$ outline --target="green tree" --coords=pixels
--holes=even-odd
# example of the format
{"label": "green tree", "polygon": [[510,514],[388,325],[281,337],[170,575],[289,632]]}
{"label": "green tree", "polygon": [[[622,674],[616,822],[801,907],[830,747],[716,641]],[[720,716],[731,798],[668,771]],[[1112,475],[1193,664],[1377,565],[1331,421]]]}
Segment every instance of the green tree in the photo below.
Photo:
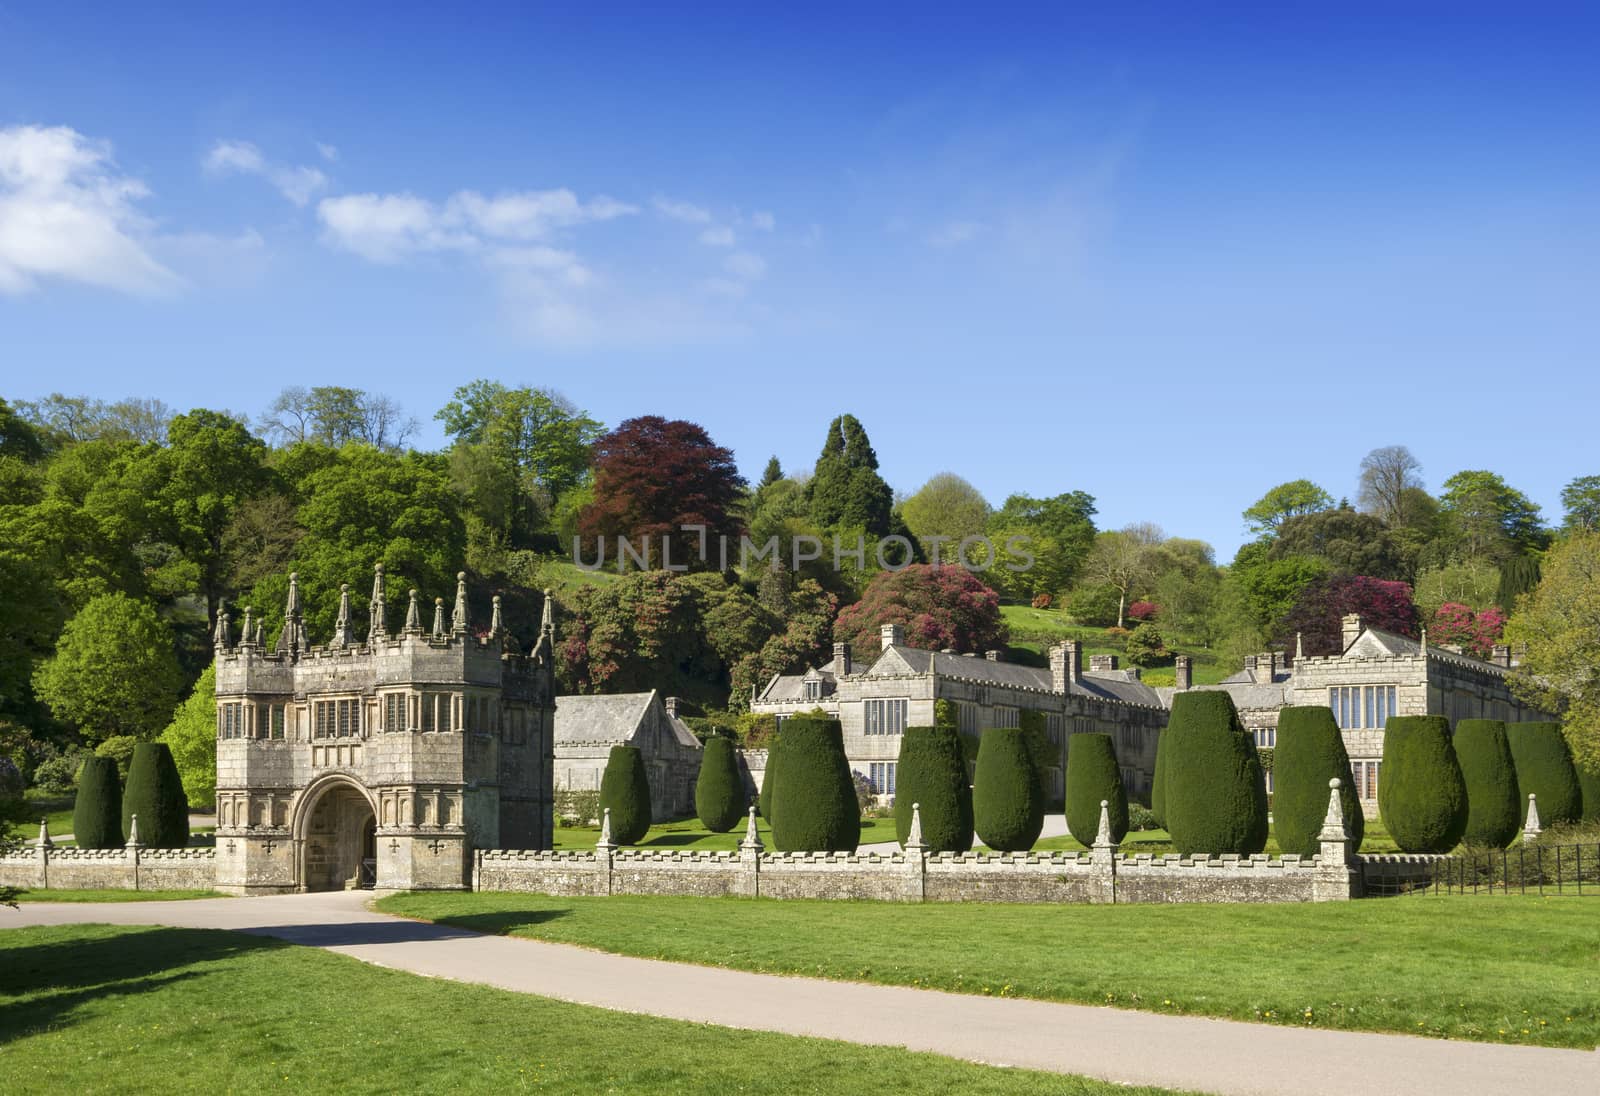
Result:
{"label": "green tree", "polygon": [[124,846],[126,836],[122,826],[122,785],[116,762],[107,757],[91,756],[85,759],[79,774],[73,814],[73,837],[78,847],[88,849],[118,849]]}
{"label": "green tree", "polygon": [[1521,830],[1524,804],[1518,789],[1517,776],[1505,725],[1501,720],[1466,719],[1458,722],[1454,731],[1453,744],[1461,771],[1467,799],[1467,820],[1462,839],[1467,845],[1503,848],[1510,844]]}
{"label": "green tree", "polygon": [[1379,796],[1380,815],[1393,840],[1404,853],[1446,853],[1460,841],[1467,822],[1467,792],[1450,739],[1449,721],[1442,716],[1390,717],[1385,728]]}
{"label": "green tree", "polygon": [[861,528],[868,538],[885,537],[891,530],[892,490],[878,473],[878,460],[863,425],[852,415],[846,414],[832,420],[812,477],[806,485],[806,496],[812,521],[820,529]]}
{"label": "green tree", "polygon": [[[935,543],[939,544],[942,560],[953,561],[961,541],[966,537],[984,535],[992,509],[980,492],[971,484],[953,473],[945,472],[934,476],[900,505],[901,514],[908,528],[922,543],[924,552],[931,560]],[[930,538],[942,538],[939,543]]]}
{"label": "green tree", "polygon": [[1174,695],[1168,726],[1163,733],[1165,760],[1160,760],[1165,821],[1177,850],[1184,855],[1234,853],[1247,856],[1263,851],[1269,831],[1264,777],[1251,734],[1243,728],[1229,694],[1218,691],[1189,691]]}
{"label": "green tree", "polygon": [[1521,697],[1543,711],[1562,716],[1563,729],[1577,764],[1600,767],[1600,677],[1594,670],[1600,663],[1600,533],[1575,533],[1551,548],[1541,563],[1542,577],[1532,594],[1520,600],[1506,627],[1506,643],[1526,645],[1520,671],[1509,683]]}
{"label": "green tree", "polygon": [[733,739],[717,736],[707,740],[704,747],[695,792],[696,815],[709,831],[720,833],[729,831],[744,817],[746,805],[745,788],[738,767]]}
{"label": "green tree", "polygon": [[1420,476],[1422,465],[1404,445],[1391,445],[1372,450],[1361,460],[1358,500],[1363,510],[1376,516],[1392,527],[1401,521],[1407,491],[1422,488]]}
{"label": "green tree", "polygon": [[1341,780],[1341,802],[1352,853],[1359,850],[1364,834],[1364,819],[1343,739],[1332,712],[1326,705],[1288,706],[1279,712],[1272,770],[1275,791],[1272,802],[1274,832],[1282,852],[1310,856],[1320,852],[1319,835],[1326,816],[1330,793],[1329,780]]}
{"label": "green tree", "polygon": [[343,386],[291,387],[282,390],[261,420],[262,431],[284,445],[311,443],[337,448],[352,442],[393,450],[400,450],[419,428],[418,420],[407,415],[396,401],[383,395]]}
{"label": "green tree", "polygon": [[190,695],[176,710],[159,739],[170,747],[191,808],[211,807],[215,802],[217,713],[215,697],[215,665],[207,667],[196,682]]}
{"label": "green tree", "polygon": [[1506,561],[1499,570],[1499,580],[1493,603],[1508,614],[1516,611],[1520,598],[1536,589],[1541,581],[1541,563],[1539,557],[1525,554],[1520,554]]}
{"label": "green tree", "polygon": [[1114,587],[1118,592],[1118,608],[1116,626],[1124,626],[1126,606],[1138,588],[1150,579],[1156,559],[1155,550],[1165,538],[1159,527],[1149,523],[1134,523],[1119,530],[1097,534],[1093,547],[1083,565],[1082,572],[1085,582]]}
{"label": "green tree", "polygon": [[1112,844],[1120,844],[1128,831],[1128,802],[1111,736],[1099,733],[1074,734],[1069,739],[1065,786],[1065,815],[1069,831],[1075,839],[1085,846],[1093,846],[1097,838],[1102,801],[1106,801]]}
{"label": "green tree", "polygon": [[840,722],[827,717],[801,716],[786,720],[782,733],[783,737],[781,769],[773,794],[772,839],[778,851],[833,851],[854,852],[859,844],[861,815],[854,784],[844,750]]}
{"label": "green tree", "polygon": [[1442,604],[1449,603],[1463,604],[1477,612],[1496,606],[1501,582],[1501,569],[1486,561],[1472,562],[1453,562],[1427,568],[1416,575],[1413,598],[1424,621],[1432,620]]}
{"label": "green tree", "polygon": [[652,819],[652,801],[642,752],[636,747],[618,745],[611,748],[601,783],[599,805],[602,815],[609,808],[612,840],[619,845],[636,845],[648,832]]}
{"label": "green tree", "polygon": [[1542,549],[1549,540],[1537,505],[1508,484],[1496,473],[1480,470],[1459,472],[1445,481],[1440,500],[1452,548],[1461,558],[1471,561],[1483,559],[1498,563],[1517,553]]}
{"label": "green tree", "polygon": [[122,802],[122,827],[124,833],[133,837],[133,816],[138,818],[138,839],[143,846],[154,848],[182,848],[188,844],[189,826],[186,795],[170,751],[164,742],[142,742],[137,747],[131,764]]}
{"label": "green tree", "polygon": [[120,733],[148,739],[156,733],[175,706],[182,681],[170,630],[147,604],[117,593],[94,598],[65,625],[54,655],[41,665],[33,677],[34,688],[59,719],[79,728],[85,736],[97,741]]}
{"label": "green tree", "polygon": [[976,837],[994,851],[1024,851],[1033,847],[1042,830],[1044,814],[1044,794],[1039,774],[1021,728],[992,728],[982,732],[973,785],[973,814]]}
{"label": "green tree", "polygon": [[1564,487],[1561,493],[1561,500],[1564,510],[1563,529],[1568,532],[1600,532],[1600,476],[1584,476],[1575,478]]}
{"label": "green tree", "polygon": [[1258,536],[1274,534],[1287,519],[1328,509],[1334,505],[1334,499],[1321,487],[1306,479],[1300,479],[1275,486],[1242,513],[1247,530]]}
{"label": "green tree", "polygon": [[[1094,497],[1080,490],[1041,499],[1014,493],[990,516],[988,534],[996,549],[996,565],[987,575],[997,588],[1009,596],[1027,600],[1043,592],[1057,597],[1074,585],[1084,561],[1093,546],[1096,533],[1093,517],[1096,512]],[[1014,537],[1027,539],[1015,541],[1015,552],[1011,546]]]}
{"label": "green tree", "polygon": [[963,854],[971,850],[974,836],[972,794],[963,750],[958,733],[953,726],[908,727],[901,741],[896,773],[895,817],[898,841],[904,846],[909,839],[913,804],[919,807],[923,839],[931,852],[949,851]]}
{"label": "green tree", "polygon": [[1387,527],[1377,518],[1344,506],[1288,518],[1280,526],[1268,557],[1275,560],[1298,557],[1321,560],[1334,572],[1391,580],[1404,577],[1406,564]]}
{"label": "green tree", "polygon": [[25,419],[4,399],[0,397],[0,458],[13,458],[26,463],[33,463],[42,460],[46,453],[46,447],[37,429]]}
{"label": "green tree", "polygon": [[1545,827],[1576,823],[1583,815],[1581,783],[1569,748],[1557,722],[1540,721],[1508,724],[1506,734],[1515,768],[1517,786],[1521,799],[1520,808],[1525,814],[1528,794],[1534,794],[1541,823]]}

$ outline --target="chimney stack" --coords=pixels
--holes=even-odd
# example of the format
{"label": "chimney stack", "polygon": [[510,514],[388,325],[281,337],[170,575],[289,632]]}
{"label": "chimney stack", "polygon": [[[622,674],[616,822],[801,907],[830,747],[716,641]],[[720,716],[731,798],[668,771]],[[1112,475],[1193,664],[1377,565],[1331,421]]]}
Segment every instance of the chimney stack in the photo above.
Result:
{"label": "chimney stack", "polygon": [[1343,649],[1347,651],[1360,635],[1363,629],[1361,617],[1357,614],[1347,614],[1341,620]]}
{"label": "chimney stack", "polygon": [[1070,683],[1082,678],[1081,652],[1077,642],[1068,640],[1050,649],[1050,665],[1052,680],[1052,691],[1059,693],[1066,693],[1070,691]]}
{"label": "chimney stack", "polygon": [[1512,667],[1510,645],[1498,644],[1493,647],[1491,662],[1496,666],[1508,669]]}
{"label": "chimney stack", "polygon": [[1178,655],[1175,659],[1176,688],[1180,691],[1186,691],[1192,687],[1192,665],[1190,656],[1184,655]]}
{"label": "chimney stack", "polygon": [[892,646],[904,644],[904,627],[899,624],[886,624],[881,626],[880,632],[882,648],[886,650]]}
{"label": "chimney stack", "polygon": [[1254,679],[1257,684],[1271,684],[1274,677],[1274,657],[1272,652],[1263,652],[1256,657],[1254,669]]}
{"label": "chimney stack", "polygon": [[1119,668],[1119,658],[1116,654],[1104,655],[1090,655],[1090,672],[1116,672]]}
{"label": "chimney stack", "polygon": [[1000,662],[1004,661],[1003,652],[998,649],[990,649],[985,652],[986,659],[991,662]]}
{"label": "chimney stack", "polygon": [[846,642],[834,642],[833,647],[833,656],[834,672],[836,676],[842,676],[850,672],[851,646]]}
{"label": "chimney stack", "polygon": [[665,710],[668,716],[674,718],[678,717],[678,710],[679,698],[672,696],[664,699],[663,704]]}

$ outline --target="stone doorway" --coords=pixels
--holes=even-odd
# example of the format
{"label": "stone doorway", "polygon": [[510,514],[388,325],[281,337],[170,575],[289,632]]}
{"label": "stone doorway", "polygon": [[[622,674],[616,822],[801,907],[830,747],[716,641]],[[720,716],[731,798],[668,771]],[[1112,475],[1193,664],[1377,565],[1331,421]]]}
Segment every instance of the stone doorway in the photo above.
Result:
{"label": "stone doorway", "polygon": [[309,815],[303,840],[304,856],[303,886],[308,892],[372,887],[375,873],[375,816],[368,798],[354,785],[340,782],[332,785],[322,792]]}

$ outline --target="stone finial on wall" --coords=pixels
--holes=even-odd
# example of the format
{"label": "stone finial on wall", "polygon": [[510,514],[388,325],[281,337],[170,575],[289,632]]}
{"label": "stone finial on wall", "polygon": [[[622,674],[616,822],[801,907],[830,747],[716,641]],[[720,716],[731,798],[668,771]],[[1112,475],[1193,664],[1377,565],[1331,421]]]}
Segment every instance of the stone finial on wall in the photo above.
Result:
{"label": "stone finial on wall", "polygon": [[764,847],[759,835],[757,823],[757,809],[755,805],[751,805],[748,810],[746,832],[739,846],[741,850],[747,853],[759,854]]}
{"label": "stone finial on wall", "polygon": [[230,641],[229,617],[222,603],[219,602],[216,624],[213,635],[214,650],[221,652],[228,649]]}
{"label": "stone finial on wall", "polygon": [[920,803],[913,803],[911,821],[905,846],[906,849],[924,849],[928,847],[924,837],[920,815]]}
{"label": "stone finial on wall", "polygon": [[1536,793],[1528,793],[1528,807],[1523,834],[1524,843],[1532,843],[1538,838],[1542,831],[1541,821],[1537,810]]}
{"label": "stone finial on wall", "polygon": [[349,592],[349,584],[343,583],[340,587],[340,601],[331,646],[341,648],[348,647],[351,642],[351,608]]}
{"label": "stone finial on wall", "polygon": [[409,592],[409,597],[407,613],[403,630],[405,634],[421,634],[420,610],[417,590],[413,587]]}
{"label": "stone finial on wall", "polygon": [[436,597],[432,631],[433,637],[442,639],[446,636],[444,618],[444,603],[442,597]]}
{"label": "stone finial on wall", "polygon": [[467,589],[466,572],[462,571],[457,573],[457,583],[456,596],[451,619],[451,632],[456,635],[465,635],[468,627]]}
{"label": "stone finial on wall", "polygon": [[246,605],[240,642],[242,646],[259,646],[252,619],[253,607]]}
{"label": "stone finial on wall", "polygon": [[611,816],[610,808],[608,807],[603,810],[600,835],[597,841],[597,849],[610,850],[616,847],[612,837]]}
{"label": "stone finial on wall", "polygon": [[284,622],[276,648],[278,654],[289,654],[293,659],[308,650],[309,645],[305,628],[298,584],[298,576],[296,572],[291,572],[288,592],[285,605]]}
{"label": "stone finial on wall", "polygon": [[381,562],[375,565],[372,592],[369,602],[369,622],[368,645],[371,646],[387,636],[386,621],[384,568]]}

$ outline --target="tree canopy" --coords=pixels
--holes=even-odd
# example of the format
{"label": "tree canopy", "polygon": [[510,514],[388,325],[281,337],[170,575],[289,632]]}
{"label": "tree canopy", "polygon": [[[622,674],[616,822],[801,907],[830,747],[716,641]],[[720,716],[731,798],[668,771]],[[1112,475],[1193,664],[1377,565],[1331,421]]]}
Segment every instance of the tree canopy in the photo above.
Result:
{"label": "tree canopy", "polygon": [[858,651],[876,650],[883,625],[902,624],[908,645],[931,650],[951,649],[975,653],[1004,646],[1008,635],[999,610],[999,596],[974,574],[958,566],[915,564],[898,571],[882,571],[870,581],[860,600],[841,611],[833,629],[835,640],[853,643]]}
{"label": "tree canopy", "polygon": [[1276,532],[1286,520],[1331,508],[1334,504],[1333,498],[1322,488],[1309,480],[1299,479],[1275,486],[1242,513],[1248,531],[1257,535],[1269,535]]}

